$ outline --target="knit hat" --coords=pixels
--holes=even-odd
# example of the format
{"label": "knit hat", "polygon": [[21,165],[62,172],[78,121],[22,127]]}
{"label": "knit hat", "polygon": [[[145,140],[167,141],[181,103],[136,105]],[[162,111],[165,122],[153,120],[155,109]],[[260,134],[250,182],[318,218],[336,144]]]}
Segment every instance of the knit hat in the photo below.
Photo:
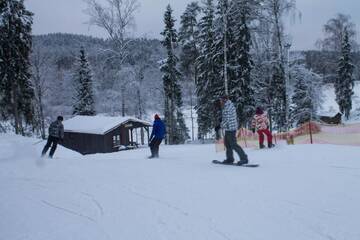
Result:
{"label": "knit hat", "polygon": [[157,114],[155,114],[154,118],[155,120],[159,120],[160,118],[161,117]]}
{"label": "knit hat", "polygon": [[264,113],[262,109],[259,107],[257,107],[256,110],[256,114],[259,115],[263,114]]}

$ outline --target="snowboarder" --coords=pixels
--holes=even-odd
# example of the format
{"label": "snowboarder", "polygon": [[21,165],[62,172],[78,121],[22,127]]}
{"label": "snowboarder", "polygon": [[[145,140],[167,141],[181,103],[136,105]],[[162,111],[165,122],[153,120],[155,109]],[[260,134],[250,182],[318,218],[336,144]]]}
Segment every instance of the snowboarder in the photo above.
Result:
{"label": "snowboarder", "polygon": [[160,118],[158,114],[155,114],[154,119],[155,119],[153,125],[152,133],[151,133],[149,146],[151,151],[151,156],[148,158],[158,158],[159,156],[159,147],[161,143],[164,138],[166,130],[165,128],[165,124],[163,122]]}
{"label": "snowboarder", "polygon": [[264,133],[267,137],[268,147],[270,148],[274,147],[273,143],[272,142],[272,135],[269,129],[269,120],[267,116],[267,113],[262,110],[262,108],[258,107],[257,107],[255,116],[253,117],[252,124],[252,130],[254,134],[256,130],[259,136],[259,143],[260,149],[261,149],[265,148],[264,143]]}
{"label": "snowboarder", "polygon": [[233,150],[236,151],[240,159],[237,164],[240,165],[248,164],[248,158],[243,149],[237,144],[236,133],[238,126],[236,109],[231,101],[228,96],[223,96],[220,100],[222,111],[221,126],[217,126],[215,129],[216,133],[221,127],[225,132],[224,142],[226,149],[226,159],[221,163],[226,164],[234,164]]}
{"label": "snowboarder", "polygon": [[49,157],[52,158],[55,152],[58,143],[63,141],[64,135],[64,127],[62,123],[63,119],[63,117],[62,116],[58,116],[56,121],[52,122],[49,127],[49,136],[46,144],[42,152],[42,157],[46,154],[49,148],[51,147],[50,154],[49,152]]}

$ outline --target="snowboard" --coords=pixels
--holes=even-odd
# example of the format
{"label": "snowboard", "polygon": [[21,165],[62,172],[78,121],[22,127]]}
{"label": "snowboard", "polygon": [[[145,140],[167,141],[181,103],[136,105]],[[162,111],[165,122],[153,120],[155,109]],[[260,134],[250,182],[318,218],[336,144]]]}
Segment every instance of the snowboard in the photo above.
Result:
{"label": "snowboard", "polygon": [[225,164],[220,161],[216,160],[213,160],[212,163],[215,164],[227,165],[231,166],[246,167],[251,168],[255,168],[261,166],[258,164],[250,164],[236,165],[238,164],[234,162],[233,164]]}

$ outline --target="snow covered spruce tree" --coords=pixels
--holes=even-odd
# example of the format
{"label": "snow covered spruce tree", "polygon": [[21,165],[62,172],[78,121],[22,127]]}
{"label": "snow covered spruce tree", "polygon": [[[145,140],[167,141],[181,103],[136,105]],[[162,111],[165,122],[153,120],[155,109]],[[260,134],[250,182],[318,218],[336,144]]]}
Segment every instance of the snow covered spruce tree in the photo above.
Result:
{"label": "snow covered spruce tree", "polygon": [[270,29],[272,36],[271,43],[272,47],[271,51],[272,57],[272,74],[270,86],[271,86],[270,92],[274,92],[271,101],[272,105],[271,110],[272,108],[271,116],[274,121],[276,126],[279,131],[286,131],[288,127],[289,105],[286,84],[286,72],[285,43],[285,38],[283,22],[283,17],[290,12],[295,11],[296,1],[294,0],[263,0],[262,4],[264,17],[270,24]]}
{"label": "snow covered spruce tree", "polygon": [[180,60],[181,68],[182,72],[194,82],[196,82],[197,78],[197,71],[196,60],[199,56],[198,43],[198,34],[199,36],[197,18],[199,14],[201,9],[197,2],[193,2],[188,4],[185,11],[181,17],[181,24],[179,34],[179,42],[182,48],[182,52],[180,56]]}
{"label": "snow covered spruce tree", "polygon": [[239,124],[242,126],[246,126],[254,113],[255,104],[254,97],[254,93],[251,82],[251,73],[253,65],[250,52],[251,44],[251,37],[247,22],[250,17],[250,13],[251,9],[247,1],[233,1],[234,6],[230,12],[230,13],[236,21],[234,21],[233,29],[234,41],[234,60],[233,64],[234,74],[234,78],[230,80],[229,88],[230,92],[230,95],[234,101],[237,111]]}
{"label": "snow covered spruce tree", "polygon": [[290,117],[291,115],[291,122],[292,122],[297,126],[306,122],[310,121],[312,117],[313,107],[314,109],[313,105],[311,95],[308,87],[303,76],[299,76],[295,78],[295,80],[294,93],[292,97],[292,103]]}
{"label": "snow covered spruce tree", "polygon": [[196,106],[198,126],[198,138],[203,139],[207,133],[208,133],[219,123],[215,123],[216,116],[219,115],[214,107],[214,104],[217,99],[216,94],[216,90],[214,86],[220,78],[219,73],[215,69],[215,61],[214,63],[215,55],[214,47],[215,41],[215,30],[214,26],[215,16],[215,9],[213,0],[207,0],[202,8],[203,15],[199,22],[199,56],[197,60],[198,72],[198,78],[196,84],[197,104]]}
{"label": "snow covered spruce tree", "polygon": [[227,0],[218,0],[215,22],[215,40],[214,47],[213,51],[215,52],[214,58],[215,64],[215,70],[220,74],[220,78],[215,83],[213,86],[214,87],[215,95],[218,98],[225,94],[230,95],[230,83],[235,77],[235,72],[233,67],[235,64],[235,59],[234,38],[232,26],[235,24],[232,17],[230,13],[231,7],[231,1]]}
{"label": "snow covered spruce tree", "polygon": [[201,9],[197,2],[192,2],[188,4],[185,11],[181,17],[180,29],[179,34],[179,42],[181,46],[180,63],[180,69],[185,81],[184,80],[183,89],[187,92],[190,99],[192,134],[192,140],[195,140],[194,131],[194,118],[193,114],[194,98],[195,93],[194,89],[198,78],[198,70],[197,61],[196,61],[199,56],[199,41],[198,20],[198,16],[201,10]]}
{"label": "snow covered spruce tree", "polygon": [[0,110],[3,117],[14,120],[14,127],[16,134],[24,134],[23,123],[31,124],[33,120],[33,108],[32,99],[34,95],[30,79],[31,75],[29,70],[30,66],[29,58],[31,50],[32,38],[31,33],[33,20],[32,19],[32,13],[25,8],[23,0],[2,0],[0,3],[0,85]]}
{"label": "snow covered spruce tree", "polygon": [[345,28],[345,34],[343,38],[343,42],[342,46],[341,55],[339,62],[338,69],[338,75],[335,84],[336,101],[339,106],[340,112],[344,114],[348,120],[350,116],[350,112],[352,108],[352,97],[354,93],[353,91],[354,85],[353,70],[354,72],[354,65],[352,64],[350,55],[351,53],[351,48],[348,31]]}
{"label": "snow covered spruce tree", "polygon": [[75,88],[75,93],[73,109],[73,115],[77,115],[92,116],[96,114],[95,109],[94,103],[94,99],[92,79],[92,75],[88,60],[87,59],[83,46],[80,51],[80,55],[77,60],[77,64],[76,69],[74,74]]}
{"label": "snow covered spruce tree", "polygon": [[304,65],[298,64],[292,66],[290,70],[291,78],[295,83],[294,88],[294,92],[291,98],[292,102],[290,110],[290,122],[296,126],[300,125],[313,119],[317,116],[317,112],[321,105],[323,100],[322,95],[321,88],[321,84],[322,78],[318,75],[307,69]]}
{"label": "snow covered spruce tree", "polygon": [[161,71],[163,72],[163,83],[165,95],[165,120],[167,127],[167,144],[177,144],[184,143],[188,136],[188,135],[183,115],[181,111],[182,103],[182,95],[180,86],[179,82],[181,75],[177,68],[178,57],[175,54],[175,48],[177,44],[178,38],[176,30],[174,29],[174,25],[175,21],[172,15],[172,10],[170,5],[168,5],[165,12],[164,17],[165,29],[161,34],[164,38],[162,42],[167,51],[167,58],[164,63],[161,67]]}
{"label": "snow covered spruce tree", "polygon": [[272,74],[270,87],[270,91],[273,92],[272,97],[273,97],[271,101],[272,105],[272,116],[279,131],[286,131],[287,126],[288,122],[287,123],[288,109],[288,97],[286,91],[286,79],[284,66],[279,62],[273,64],[272,69]]}

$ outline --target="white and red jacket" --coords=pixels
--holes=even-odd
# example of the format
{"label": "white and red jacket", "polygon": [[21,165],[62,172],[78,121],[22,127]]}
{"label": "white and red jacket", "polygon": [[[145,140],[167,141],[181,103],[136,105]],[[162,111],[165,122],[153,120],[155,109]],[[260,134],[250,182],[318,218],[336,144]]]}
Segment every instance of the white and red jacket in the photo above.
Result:
{"label": "white and red jacket", "polygon": [[253,119],[252,122],[252,128],[256,129],[257,130],[266,130],[268,128],[269,124],[269,120],[265,111],[263,114],[256,114]]}

